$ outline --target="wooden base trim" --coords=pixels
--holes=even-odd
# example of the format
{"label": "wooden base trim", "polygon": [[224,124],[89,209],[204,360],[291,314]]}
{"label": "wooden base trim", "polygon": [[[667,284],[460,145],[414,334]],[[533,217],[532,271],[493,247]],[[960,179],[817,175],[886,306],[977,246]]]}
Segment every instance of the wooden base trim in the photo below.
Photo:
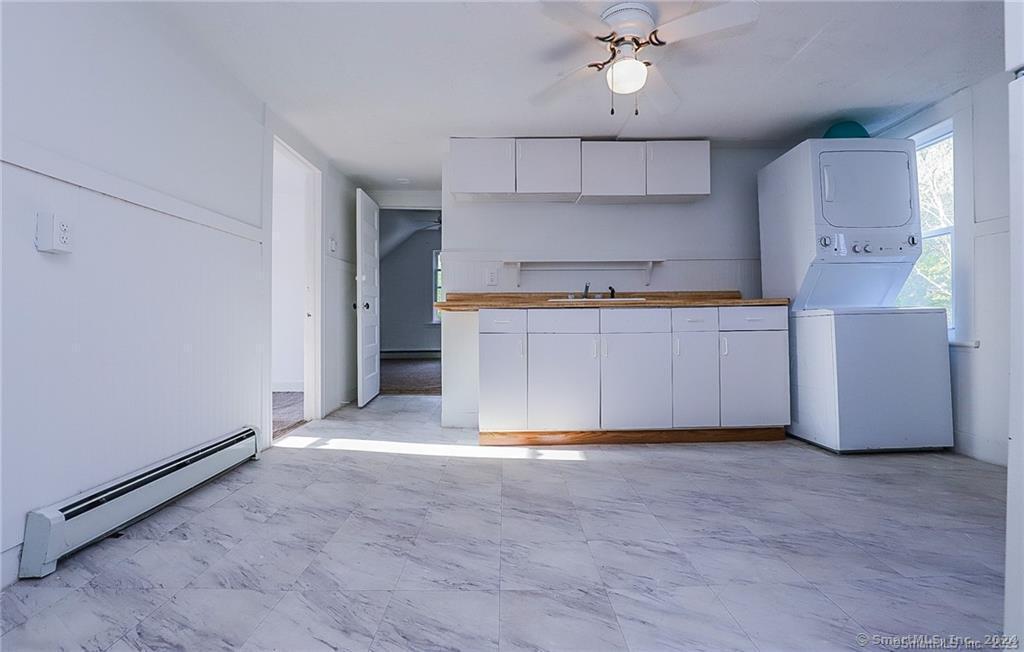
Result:
{"label": "wooden base trim", "polygon": [[687,443],[777,441],[785,439],[785,427],[774,427],[687,429],[642,430],[588,431],[527,431],[505,432],[479,432],[479,444],[485,446],[534,446],[557,445],[606,444]]}

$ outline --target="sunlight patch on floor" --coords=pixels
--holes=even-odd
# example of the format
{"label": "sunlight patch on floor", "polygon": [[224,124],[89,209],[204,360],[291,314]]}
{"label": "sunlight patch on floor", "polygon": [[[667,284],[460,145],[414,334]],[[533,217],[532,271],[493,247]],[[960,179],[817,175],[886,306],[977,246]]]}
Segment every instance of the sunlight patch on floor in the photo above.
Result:
{"label": "sunlight patch on floor", "polygon": [[497,459],[524,459],[570,461],[585,461],[586,457],[583,451],[560,449],[545,449],[525,447],[483,447],[474,445],[422,443],[309,436],[303,435],[289,435],[275,442],[275,447],[385,453],[408,455]]}

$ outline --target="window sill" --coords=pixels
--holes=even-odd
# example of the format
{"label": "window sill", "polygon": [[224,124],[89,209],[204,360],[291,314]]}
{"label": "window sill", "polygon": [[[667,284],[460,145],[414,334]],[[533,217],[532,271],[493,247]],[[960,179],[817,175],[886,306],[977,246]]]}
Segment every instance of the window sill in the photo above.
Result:
{"label": "window sill", "polygon": [[981,343],[980,340],[949,340],[949,348],[976,349],[980,348]]}

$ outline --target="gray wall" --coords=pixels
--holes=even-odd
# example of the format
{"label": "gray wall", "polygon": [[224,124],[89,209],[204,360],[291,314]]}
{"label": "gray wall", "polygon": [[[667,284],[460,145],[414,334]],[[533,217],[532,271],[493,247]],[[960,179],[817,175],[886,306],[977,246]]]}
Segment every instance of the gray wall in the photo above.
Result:
{"label": "gray wall", "polygon": [[440,325],[432,323],[432,252],[441,248],[441,234],[439,229],[416,231],[381,260],[381,337],[382,351],[440,351]]}

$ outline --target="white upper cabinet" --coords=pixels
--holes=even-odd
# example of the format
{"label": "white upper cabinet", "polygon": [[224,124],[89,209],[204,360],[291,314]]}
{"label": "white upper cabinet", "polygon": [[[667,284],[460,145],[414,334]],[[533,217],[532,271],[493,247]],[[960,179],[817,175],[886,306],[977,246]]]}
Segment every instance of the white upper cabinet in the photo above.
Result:
{"label": "white upper cabinet", "polygon": [[446,179],[449,190],[458,199],[561,201],[583,201],[613,203],[676,201],[710,194],[710,147],[708,141],[582,141],[578,138],[452,138]]}
{"label": "white upper cabinet", "polygon": [[549,199],[559,199],[574,200],[579,196],[581,189],[581,140],[576,138],[551,138],[547,139],[516,139],[516,195],[541,195]]}
{"label": "white upper cabinet", "polygon": [[582,199],[605,201],[632,201],[646,197],[646,147],[644,142],[624,141],[605,142],[586,141],[582,143]]}
{"label": "white upper cabinet", "polygon": [[646,193],[648,197],[669,198],[708,195],[711,191],[710,162],[710,141],[647,141],[646,146]]}
{"label": "white upper cabinet", "polygon": [[515,139],[509,138],[452,138],[450,142],[449,173],[449,190],[457,196],[478,195],[510,195],[516,192],[516,179]]}

